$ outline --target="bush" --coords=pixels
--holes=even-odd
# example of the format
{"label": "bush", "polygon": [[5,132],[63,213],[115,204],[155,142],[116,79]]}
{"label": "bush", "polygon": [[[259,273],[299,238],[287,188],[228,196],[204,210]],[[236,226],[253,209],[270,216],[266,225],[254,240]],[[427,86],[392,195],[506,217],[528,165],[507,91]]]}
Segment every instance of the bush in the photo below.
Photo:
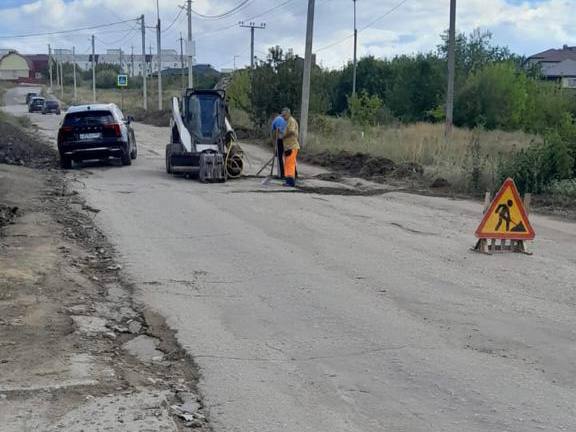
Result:
{"label": "bush", "polygon": [[107,71],[102,71],[97,74],[96,79],[96,87],[102,89],[106,89],[115,88],[117,83],[117,72],[110,70],[105,70]]}
{"label": "bush", "polygon": [[547,133],[544,143],[539,145],[534,145],[517,153],[505,163],[501,166],[499,171],[501,180],[507,177],[513,177],[521,193],[542,193],[554,182],[571,178],[574,174],[574,156],[566,139],[561,136],[557,131]]}
{"label": "bush", "polygon": [[348,103],[350,115],[352,122],[357,125],[367,126],[370,125],[375,125],[379,114],[382,108],[382,101],[377,95],[369,96],[367,92],[363,91],[359,95],[357,94],[348,98]]}
{"label": "bush", "polygon": [[576,179],[566,179],[564,180],[559,180],[553,181],[550,185],[545,191],[555,196],[576,199]]}

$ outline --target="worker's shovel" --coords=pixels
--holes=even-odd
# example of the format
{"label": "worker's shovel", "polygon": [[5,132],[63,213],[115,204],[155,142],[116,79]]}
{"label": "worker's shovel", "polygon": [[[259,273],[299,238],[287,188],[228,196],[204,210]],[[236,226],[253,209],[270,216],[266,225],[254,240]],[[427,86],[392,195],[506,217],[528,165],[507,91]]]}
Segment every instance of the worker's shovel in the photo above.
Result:
{"label": "worker's shovel", "polygon": [[265,186],[269,184],[273,178],[273,173],[275,161],[275,155],[258,171],[257,175],[259,175],[270,163],[271,168],[270,173],[266,178],[265,177],[261,183],[261,185]]}

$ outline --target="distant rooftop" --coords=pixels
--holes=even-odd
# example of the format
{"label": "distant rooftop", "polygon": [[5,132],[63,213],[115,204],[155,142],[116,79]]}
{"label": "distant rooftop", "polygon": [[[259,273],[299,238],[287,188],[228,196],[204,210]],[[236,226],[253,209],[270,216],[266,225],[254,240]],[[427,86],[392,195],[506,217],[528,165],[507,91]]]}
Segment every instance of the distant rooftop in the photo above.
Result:
{"label": "distant rooftop", "polygon": [[534,60],[540,62],[559,62],[570,59],[571,60],[576,60],[576,46],[571,46],[565,45],[560,49],[550,49],[533,55],[529,57],[529,60]]}

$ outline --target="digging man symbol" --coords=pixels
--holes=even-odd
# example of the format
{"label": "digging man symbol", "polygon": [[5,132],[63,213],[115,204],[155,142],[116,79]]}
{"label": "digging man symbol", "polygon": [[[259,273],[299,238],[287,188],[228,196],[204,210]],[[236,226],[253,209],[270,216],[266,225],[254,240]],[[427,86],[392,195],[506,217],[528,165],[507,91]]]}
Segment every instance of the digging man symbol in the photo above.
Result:
{"label": "digging man symbol", "polygon": [[510,209],[513,205],[512,200],[508,200],[506,204],[501,204],[496,208],[495,213],[499,215],[499,219],[494,231],[498,231],[505,220],[506,224],[506,232],[510,231],[511,216],[510,215]]}
{"label": "digging man symbol", "polygon": [[[514,204],[512,200],[507,200],[507,202],[499,205],[498,206],[495,211],[495,214],[498,214],[499,218],[498,222],[495,228],[495,231],[498,231],[504,221],[506,224],[505,232],[511,231],[516,232],[523,232],[527,231],[522,222],[517,223],[513,221],[510,214],[510,210]],[[510,227],[511,223],[516,226],[511,230]]]}

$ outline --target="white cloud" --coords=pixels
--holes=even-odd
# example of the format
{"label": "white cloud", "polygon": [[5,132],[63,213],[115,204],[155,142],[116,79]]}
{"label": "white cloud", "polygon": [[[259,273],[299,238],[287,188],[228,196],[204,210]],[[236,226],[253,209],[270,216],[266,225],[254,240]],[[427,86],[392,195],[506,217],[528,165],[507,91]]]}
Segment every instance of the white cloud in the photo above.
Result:
{"label": "white cloud", "polygon": [[[567,43],[576,45],[576,33],[571,21],[575,4],[574,0],[548,0],[517,2],[506,0],[468,0],[458,4],[457,26],[459,31],[469,32],[478,27],[494,31],[497,44],[510,46],[513,51],[528,54]],[[156,20],[156,9],[154,0],[37,0],[21,6],[2,10],[2,35],[55,31],[107,23],[145,14],[147,25],[152,26]],[[359,34],[359,55],[390,56],[407,53],[424,52],[434,49],[440,40],[439,36],[448,25],[449,0],[410,0],[395,11]],[[249,30],[238,28],[237,21],[263,13],[286,0],[254,0],[239,13],[222,20],[207,20],[194,17],[193,28],[197,37],[197,61],[230,67],[236,55],[238,64],[249,64]],[[350,59],[352,52],[352,38],[345,38],[352,34],[352,0],[317,0],[315,27],[315,48],[325,47],[336,41],[343,42],[317,53],[318,62],[330,67],[340,67]],[[267,23],[266,30],[256,30],[256,55],[262,58],[270,46],[279,45],[286,49],[291,47],[300,55],[303,51],[306,15],[306,0],[293,0],[289,3],[253,20]],[[57,47],[68,48],[75,44],[78,52],[88,52],[91,30],[74,34],[58,35],[25,39],[0,39],[0,47],[9,47],[25,52],[45,52],[48,42]],[[133,44],[140,51],[140,35],[134,24],[125,24],[102,30],[94,30],[99,41],[97,51],[121,46],[128,51]],[[400,0],[359,0],[358,5],[358,27],[362,28],[397,4]],[[240,0],[196,0],[193,7],[201,13],[212,15],[222,13],[238,4]],[[183,12],[180,18],[170,30],[163,34],[163,47],[179,49],[178,37],[181,31],[186,36],[187,28]],[[160,0],[163,28],[167,28],[179,11],[178,6],[184,0]],[[151,28],[147,33],[147,44],[155,48],[155,32]]]}

